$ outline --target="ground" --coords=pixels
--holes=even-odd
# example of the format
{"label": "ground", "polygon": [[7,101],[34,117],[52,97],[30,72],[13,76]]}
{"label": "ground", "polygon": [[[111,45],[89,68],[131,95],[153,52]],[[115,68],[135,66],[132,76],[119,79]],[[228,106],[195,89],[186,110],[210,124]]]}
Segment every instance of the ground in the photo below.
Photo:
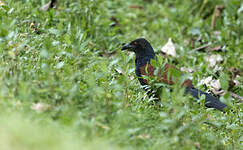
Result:
{"label": "ground", "polygon": [[[242,75],[243,65],[243,4],[240,0],[220,1],[196,0],[190,1],[132,0],[128,1],[92,0],[88,1],[78,0],[58,1],[57,9],[51,9],[44,11],[40,9],[48,1],[22,0],[1,1],[0,6],[0,118],[0,149],[12,150],[73,149],[137,149],[142,150],[173,149],[242,149],[242,100],[232,97],[232,93],[243,96],[243,80]],[[141,88],[135,76],[134,67],[134,53],[121,52],[122,43],[126,43],[139,37],[144,37],[151,43],[157,54],[161,55],[160,50],[171,37],[176,50],[176,57],[169,57],[163,60],[174,63],[178,68],[191,68],[194,72],[189,74],[193,79],[193,84],[198,88],[205,91],[211,89],[199,83],[204,79],[210,77],[220,82],[220,90],[224,90],[225,94],[219,99],[228,104],[229,108],[225,113],[211,109],[206,109],[203,105],[203,96],[201,102],[197,102],[192,98],[184,95],[183,90],[176,85],[172,87],[174,91],[164,88],[162,96],[162,107],[153,106]],[[213,55],[219,55],[223,58],[213,66],[204,58]]]}

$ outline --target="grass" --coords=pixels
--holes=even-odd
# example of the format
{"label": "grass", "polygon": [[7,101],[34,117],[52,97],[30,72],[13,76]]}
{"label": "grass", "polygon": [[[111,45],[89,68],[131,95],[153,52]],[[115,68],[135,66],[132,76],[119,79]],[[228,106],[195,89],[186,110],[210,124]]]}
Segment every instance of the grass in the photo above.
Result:
{"label": "grass", "polygon": [[[203,0],[191,1],[161,1],[157,0],[105,1],[95,0],[91,1],[79,0],[59,1],[58,10],[43,12],[38,9],[47,1],[21,0],[11,0],[5,1],[5,5],[0,7],[0,110],[0,133],[1,149],[37,149],[84,149],[83,145],[87,145],[85,149],[138,149],[142,150],[155,149],[242,149],[242,106],[237,99],[230,97],[230,91],[243,96],[243,80],[242,76],[238,79],[241,84],[236,86],[229,90],[229,80],[234,74],[233,69],[243,70],[243,21],[243,4],[240,0],[222,1],[218,0],[212,1]],[[183,66],[191,68],[196,71],[192,74],[194,86],[198,84],[203,78],[210,76],[220,80],[226,90],[226,94],[220,98],[232,108],[225,113],[206,108],[201,104],[199,105],[189,97],[183,96],[183,91],[175,86],[173,92],[163,88],[163,107],[159,108],[149,105],[148,99],[135,77],[134,68],[134,54],[121,52],[121,43],[130,41],[138,37],[144,37],[150,41],[157,53],[171,36],[176,47],[178,57],[173,60],[178,68]],[[215,53],[220,54],[224,59],[223,63],[217,65],[223,68],[220,72],[209,67],[203,57]],[[208,42],[212,42],[212,47],[220,45],[225,48],[220,52],[191,52],[192,49],[199,47]],[[217,4],[226,6],[215,23],[214,30],[211,29],[210,25],[214,9]],[[33,104],[40,103],[47,105],[45,109],[39,112],[33,111]],[[117,73],[116,69],[122,70],[122,75]],[[111,52],[116,53],[110,57],[106,56]],[[201,85],[196,87],[205,90]],[[215,30],[221,33],[215,35]]]}

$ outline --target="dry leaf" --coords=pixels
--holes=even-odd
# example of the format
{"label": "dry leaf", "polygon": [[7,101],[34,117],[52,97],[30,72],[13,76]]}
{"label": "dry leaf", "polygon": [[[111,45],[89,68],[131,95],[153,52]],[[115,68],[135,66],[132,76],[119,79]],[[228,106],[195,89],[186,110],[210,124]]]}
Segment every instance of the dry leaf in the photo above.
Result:
{"label": "dry leaf", "polygon": [[223,90],[221,90],[221,85],[219,80],[213,80],[211,75],[210,77],[208,77],[205,79],[201,80],[199,84],[202,85],[204,84],[205,85],[216,95],[224,95],[225,93],[225,91]]}
{"label": "dry leaf", "polygon": [[212,80],[212,76],[210,76],[206,78],[201,80],[199,84],[201,85],[205,84],[205,85],[209,86],[209,85]]}
{"label": "dry leaf", "polygon": [[223,59],[221,55],[217,54],[213,54],[213,55],[206,56],[205,59],[208,63],[209,61],[209,66],[212,67],[213,67],[219,62],[223,61]]}
{"label": "dry leaf", "polygon": [[132,5],[131,4],[130,8],[135,9],[140,9],[140,10],[144,8],[142,6]]}
{"label": "dry leaf", "polygon": [[223,70],[223,67],[216,65],[215,66],[213,70],[216,72]]}
{"label": "dry leaf", "polygon": [[172,57],[176,57],[176,52],[175,47],[173,43],[171,38],[169,38],[168,42],[162,47],[161,51],[166,54],[169,55],[174,56]]}
{"label": "dry leaf", "polygon": [[221,85],[219,80],[212,80],[210,83],[210,87],[216,90],[217,91],[221,89]]}
{"label": "dry leaf", "polygon": [[31,106],[31,109],[36,111],[37,112],[43,112],[49,109],[51,107],[47,104],[46,104],[39,102],[40,103],[36,103]]}

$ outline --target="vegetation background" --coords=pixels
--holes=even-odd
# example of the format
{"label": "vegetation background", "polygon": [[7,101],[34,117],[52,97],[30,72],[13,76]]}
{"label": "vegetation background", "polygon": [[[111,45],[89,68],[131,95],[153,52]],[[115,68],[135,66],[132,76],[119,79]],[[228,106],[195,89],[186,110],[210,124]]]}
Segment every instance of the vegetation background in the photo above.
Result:
{"label": "vegetation background", "polygon": [[[243,79],[242,75],[243,63],[243,2],[239,0],[176,0],[172,1],[160,0],[62,0],[58,1],[58,9],[51,9],[47,11],[41,11],[40,7],[48,1],[42,0],[9,0],[1,1],[0,15],[0,149],[4,150],[83,149],[137,149],[141,150],[174,149],[242,149],[243,136],[242,127],[242,101],[232,98],[231,93],[243,96]],[[186,67],[193,69],[194,85],[203,90],[207,89],[199,84],[202,79],[211,76],[215,79],[220,79],[221,87],[227,93],[220,99],[229,105],[231,109],[224,113],[212,109],[208,109],[191,98],[183,95],[183,91],[176,87],[172,93],[165,89],[166,98],[162,100],[163,108],[157,108],[148,104],[149,100],[144,93],[135,77],[134,70],[134,54],[120,52],[121,43],[130,41],[138,37],[144,37],[150,41],[157,53],[170,37],[175,44],[178,56],[175,60],[177,68]],[[223,59],[222,63],[217,64],[220,69],[209,67],[209,63],[205,62],[204,56],[219,54]],[[202,52],[194,49],[209,43],[211,43],[210,47],[205,47]],[[215,13],[216,5],[223,5],[225,8]],[[232,86],[232,80],[237,80],[239,84]],[[216,15],[216,21],[211,26],[212,18]]]}

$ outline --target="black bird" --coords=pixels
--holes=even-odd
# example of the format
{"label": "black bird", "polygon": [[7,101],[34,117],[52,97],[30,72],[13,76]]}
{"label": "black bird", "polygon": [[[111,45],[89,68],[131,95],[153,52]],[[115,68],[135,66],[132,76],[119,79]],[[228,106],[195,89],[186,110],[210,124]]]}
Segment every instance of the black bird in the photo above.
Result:
{"label": "black bird", "polygon": [[[151,59],[155,59],[156,61],[156,57],[153,49],[151,45],[146,39],[142,38],[137,38],[139,39],[134,40],[127,44],[126,44],[122,47],[122,51],[125,50],[135,52],[136,56],[135,61],[135,72],[137,76],[139,81],[142,86],[149,85],[148,81],[142,77],[143,75],[148,76],[154,76],[155,67],[151,65],[150,61]],[[205,95],[205,106],[209,108],[215,108],[221,111],[223,111],[227,106],[218,99],[212,95],[195,88],[192,84],[192,81],[188,79],[189,80],[185,80],[183,84],[181,85],[185,87],[185,93],[188,94],[188,93],[197,99],[202,95]],[[175,66],[169,64],[165,64],[161,73],[156,74],[159,76],[159,81],[170,85],[174,84],[175,82],[170,73],[170,69],[175,69],[177,70]],[[151,91],[147,91],[146,88],[147,94],[151,95]],[[155,96],[158,98],[159,100],[159,96]]]}

